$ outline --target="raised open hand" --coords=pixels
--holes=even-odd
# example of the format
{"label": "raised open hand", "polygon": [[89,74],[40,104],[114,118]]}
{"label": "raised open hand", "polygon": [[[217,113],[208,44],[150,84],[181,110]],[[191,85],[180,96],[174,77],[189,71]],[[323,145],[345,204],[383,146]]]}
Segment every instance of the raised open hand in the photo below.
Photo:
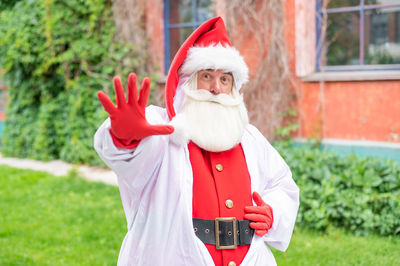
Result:
{"label": "raised open hand", "polygon": [[114,87],[116,95],[116,107],[112,102],[108,96],[102,91],[97,91],[98,98],[104,108],[109,115],[111,122],[111,129],[110,131],[115,145],[119,147],[130,148],[137,146],[140,140],[151,135],[160,135],[171,134],[175,129],[169,125],[150,125],[147,121],[145,115],[145,110],[150,90],[150,79],[147,77],[143,80],[138,99],[137,94],[137,87],[136,83],[137,79],[135,73],[130,73],[128,79],[128,100],[126,101],[123,87],[119,77],[114,77]]}
{"label": "raised open hand", "polygon": [[246,206],[244,209],[246,213],[243,217],[248,220],[254,221],[248,225],[255,230],[256,235],[261,236],[265,235],[272,226],[273,222],[273,211],[271,207],[263,201],[259,193],[255,192],[253,194],[253,198],[257,206]]}

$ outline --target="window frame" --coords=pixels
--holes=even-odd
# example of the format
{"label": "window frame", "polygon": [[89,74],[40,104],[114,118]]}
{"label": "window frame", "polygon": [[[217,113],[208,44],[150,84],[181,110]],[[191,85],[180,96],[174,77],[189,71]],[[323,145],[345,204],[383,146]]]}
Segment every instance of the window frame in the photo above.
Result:
{"label": "window frame", "polygon": [[164,0],[164,74],[167,75],[171,63],[170,42],[170,29],[190,28],[191,27],[193,31],[205,21],[198,20],[198,11],[197,13],[198,8],[197,6],[198,0],[192,0],[192,6],[193,16],[191,22],[182,23],[170,24],[170,0]]}
{"label": "window frame", "polygon": [[364,0],[360,0],[360,4],[357,6],[353,6],[336,8],[332,8],[326,9],[326,14],[344,13],[358,11],[360,15],[359,36],[359,65],[345,65],[325,66],[321,66],[321,60],[323,43],[322,36],[322,20],[324,11],[322,7],[323,0],[316,0],[316,55],[315,68],[316,72],[325,72],[358,71],[381,71],[400,70],[400,64],[390,64],[368,65],[364,65],[364,55],[365,57],[364,44],[365,40],[364,35],[364,15],[366,10],[371,10],[379,8],[383,8],[400,7],[400,4],[384,4],[366,5]]}

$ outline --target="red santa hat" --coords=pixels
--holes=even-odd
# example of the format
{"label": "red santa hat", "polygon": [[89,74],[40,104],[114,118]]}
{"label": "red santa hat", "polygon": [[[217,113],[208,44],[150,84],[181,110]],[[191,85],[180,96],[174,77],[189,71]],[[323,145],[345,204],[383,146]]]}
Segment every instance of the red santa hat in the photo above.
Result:
{"label": "red santa hat", "polygon": [[182,45],[175,56],[171,64],[166,83],[165,90],[166,108],[170,120],[175,116],[175,111],[174,104],[177,92],[184,81],[185,81],[194,74],[201,70],[208,69],[220,69],[227,72],[231,72],[233,76],[235,88],[239,90],[243,84],[248,81],[248,68],[243,58],[237,49],[232,46],[229,40],[224,23],[221,17],[215,17],[201,24],[186,40]]}

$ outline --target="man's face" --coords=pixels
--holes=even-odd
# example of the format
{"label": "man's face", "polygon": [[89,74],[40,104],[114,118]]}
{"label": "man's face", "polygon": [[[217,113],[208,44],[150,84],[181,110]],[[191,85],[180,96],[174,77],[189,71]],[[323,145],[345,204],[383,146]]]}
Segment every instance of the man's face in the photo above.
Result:
{"label": "man's face", "polygon": [[231,149],[240,142],[245,128],[248,123],[247,111],[243,102],[243,97],[233,85],[233,76],[229,73],[219,70],[207,70],[199,71],[184,83],[182,84],[181,89],[185,95],[185,97],[178,115],[184,117],[185,125],[189,139],[204,150],[215,152],[219,152]]}
{"label": "man's face", "polygon": [[216,95],[222,93],[228,94],[231,93],[233,85],[233,77],[231,73],[222,71],[224,70],[205,69],[207,70],[202,70],[198,72],[197,79],[197,88],[206,90]]}

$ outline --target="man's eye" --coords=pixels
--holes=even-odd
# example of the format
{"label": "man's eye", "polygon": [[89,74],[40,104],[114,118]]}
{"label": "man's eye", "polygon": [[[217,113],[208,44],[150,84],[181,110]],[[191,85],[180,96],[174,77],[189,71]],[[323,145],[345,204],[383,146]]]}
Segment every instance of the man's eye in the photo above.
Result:
{"label": "man's eye", "polygon": [[202,75],[204,76],[203,77],[207,79],[211,76],[210,75],[206,73]]}
{"label": "man's eye", "polygon": [[227,77],[223,77],[222,76],[221,81],[225,83],[229,82],[229,78]]}

